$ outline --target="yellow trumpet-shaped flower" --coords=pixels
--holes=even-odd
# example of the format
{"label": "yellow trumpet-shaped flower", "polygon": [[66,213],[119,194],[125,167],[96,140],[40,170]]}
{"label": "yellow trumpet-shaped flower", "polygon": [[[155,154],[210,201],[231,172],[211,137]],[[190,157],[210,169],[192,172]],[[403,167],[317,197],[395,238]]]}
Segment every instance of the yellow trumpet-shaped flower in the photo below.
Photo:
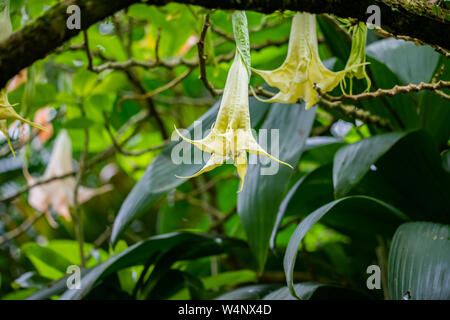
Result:
{"label": "yellow trumpet-shaped flower", "polygon": [[179,177],[182,178],[189,178],[194,177],[211,170],[221,165],[229,159],[233,159],[236,168],[241,181],[239,192],[243,189],[247,168],[247,152],[260,155],[264,155],[278,162],[286,165],[292,168],[292,166],[279,160],[268,153],[259,145],[253,136],[251,130],[248,97],[248,72],[240,55],[237,53],[233,63],[229,71],[222,99],[216,120],[209,134],[204,138],[200,140],[191,140],[185,137],[175,128],[178,135],[198,148],[213,154],[204,167],[197,173],[189,177]]}
{"label": "yellow trumpet-shaped flower", "polygon": [[10,36],[12,32],[12,27],[10,19],[9,0],[0,0],[0,42],[4,40]]}
{"label": "yellow trumpet-shaped flower", "polygon": [[18,120],[28,124],[41,130],[46,130],[44,127],[28,120],[22,117],[13,109],[14,105],[11,105],[8,100],[6,89],[2,89],[0,92],[0,130],[5,136],[9,145],[11,152],[15,158],[15,154],[11,144],[7,129],[7,120]]}
{"label": "yellow trumpet-shaped flower", "polygon": [[[45,130],[45,128],[26,119],[20,116],[13,108],[14,106],[9,103],[6,89],[0,89],[0,131],[4,134],[6,138],[11,151],[15,158],[15,154],[11,144],[7,129],[7,120],[19,120],[39,129]],[[9,37],[12,32],[12,28],[9,13],[9,0],[0,0],[0,42],[4,40]]]}
{"label": "yellow trumpet-shaped flower", "polygon": [[333,90],[340,82],[345,77],[346,73],[360,66],[361,65],[353,65],[348,68],[338,72],[334,72],[327,69],[323,64],[319,56],[316,28],[316,19],[314,14],[304,13],[296,13],[292,21],[287,58],[280,68],[270,71],[266,71],[251,69],[256,73],[260,75],[268,84],[281,90],[276,95],[267,100],[262,100],[254,94],[257,99],[266,102],[296,103],[300,98],[306,102],[307,109],[316,104],[319,99],[319,95],[315,88],[319,88],[323,92],[327,92]]}

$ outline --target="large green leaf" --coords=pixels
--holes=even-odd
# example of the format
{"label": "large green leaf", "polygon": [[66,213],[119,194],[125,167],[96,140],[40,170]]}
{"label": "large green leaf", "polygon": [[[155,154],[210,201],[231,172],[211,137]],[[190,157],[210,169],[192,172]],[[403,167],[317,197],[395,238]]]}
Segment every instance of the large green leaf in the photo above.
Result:
{"label": "large green leaf", "polygon": [[404,215],[397,209],[377,199],[363,196],[353,196],[336,200],[321,207],[309,215],[298,225],[291,238],[285,253],[284,262],[284,268],[288,285],[293,295],[295,295],[293,279],[294,269],[298,249],[303,238],[313,225],[326,215],[330,223],[340,229],[345,230],[353,230],[355,226],[349,226],[348,221],[352,220],[352,224],[356,224],[361,227],[358,230],[361,236],[372,234],[388,235],[393,233],[396,227],[405,221]]}
{"label": "large green leaf", "polygon": [[367,55],[386,65],[387,67],[399,77],[401,84],[405,85],[411,83],[417,84],[423,81],[430,81],[433,75],[437,63],[440,55],[428,46],[417,46],[412,42],[390,38],[375,42],[368,46],[366,50]]}
{"label": "large green leaf", "polygon": [[[166,193],[180,185],[187,180],[178,178],[174,175],[183,176],[191,176],[201,168],[203,164],[187,164],[177,164],[172,161],[171,155],[174,147],[180,144],[184,144],[183,150],[193,150],[193,146],[191,146],[185,141],[177,142],[170,145],[150,163],[143,176],[128,195],[122,205],[114,223],[111,239],[111,243],[116,243],[123,231],[129,226],[132,221],[136,219],[149,209],[153,203]],[[198,131],[205,133],[211,126],[215,120],[220,102],[218,102],[195,123],[189,129],[190,134]],[[250,107],[251,117],[254,124],[259,122],[265,114],[268,106],[251,97],[250,102]]]}
{"label": "large green leaf", "polygon": [[[58,279],[65,275],[69,266],[74,265],[79,265],[81,261],[78,242],[71,240],[51,240],[44,246],[38,245],[37,243],[29,242],[23,245],[21,249],[23,253],[32,263],[40,275],[49,279],[54,280]],[[87,267],[91,267],[99,263],[93,256],[86,263]],[[84,243],[84,250],[86,254],[94,248],[92,244]],[[107,255],[103,250],[97,250],[101,260],[106,260]]]}
{"label": "large green leaf", "polygon": [[340,197],[345,196],[352,187],[356,185],[369,170],[371,166],[395,144],[399,140],[406,135],[406,133],[400,132],[394,132],[365,139],[342,148],[337,152],[334,159],[333,176],[333,181],[336,197]]}
{"label": "large green leaf", "polygon": [[[303,300],[328,300],[332,299],[337,300],[365,300],[369,298],[367,296],[359,292],[331,285],[320,283],[308,282],[296,284],[293,287],[298,297]],[[264,297],[264,300],[298,300],[292,296],[288,287],[284,287],[270,293]]]}
{"label": "large green leaf", "polygon": [[[259,161],[257,164],[249,164],[244,188],[238,198],[238,212],[246,233],[249,244],[261,270],[264,266],[268,251],[270,238],[276,219],[279,206],[293,170],[287,166],[279,164],[277,173],[270,175],[263,175],[264,170],[268,170],[268,166],[278,164],[272,160],[267,166]],[[282,105],[284,104],[273,104],[261,129],[268,129],[267,137],[271,136],[273,130],[279,130],[279,153],[278,158],[294,166],[297,165],[313,123],[315,115],[315,107],[306,111],[303,104]],[[248,163],[256,163],[256,156],[251,155]],[[266,149],[271,152],[270,143]],[[272,147],[277,141],[272,141]]]}
{"label": "large green leaf", "polygon": [[275,249],[275,245],[278,229],[284,217],[291,215],[301,216],[305,216],[316,209],[327,203],[333,201],[333,189],[331,175],[331,165],[325,165],[309,173],[301,178],[293,185],[284,198],[279,207],[276,222],[270,240],[270,247]]}
{"label": "large green leaf", "polygon": [[[428,134],[422,131],[416,131],[409,134],[402,139],[376,163],[376,172],[384,181],[387,186],[395,192],[391,195],[389,202],[401,210],[413,220],[422,220],[450,224],[450,197],[448,197],[448,190],[450,190],[450,174],[443,169],[439,152],[435,143]],[[406,200],[401,204],[397,200],[401,198]],[[371,190],[367,189],[367,194],[371,195]]]}
{"label": "large green leaf", "polygon": [[33,242],[29,242],[22,246],[22,251],[28,258],[32,263],[40,275],[49,279],[58,279],[66,273],[67,267],[71,265],[71,261],[62,256],[57,252],[49,248],[41,246]]}
{"label": "large green leaf", "polygon": [[245,246],[242,241],[215,236],[215,235],[181,232],[156,236],[137,243],[109,259],[103,263],[93,268],[82,277],[80,290],[68,290],[59,298],[71,300],[83,298],[99,280],[121,269],[136,265],[144,264],[148,262],[149,258],[176,250],[176,259],[183,260],[218,254],[226,252],[233,248]]}
{"label": "large green leaf", "polygon": [[216,298],[218,300],[260,300],[270,292],[278,288],[278,285],[270,284],[260,284],[258,285],[254,285],[242,287],[226,293]]}
{"label": "large green leaf", "polygon": [[401,225],[396,232],[393,239],[389,255],[388,268],[388,281],[391,298],[398,300],[403,299],[424,300],[450,300],[450,226],[424,222],[413,222]]}
{"label": "large green leaf", "polygon": [[[447,194],[450,189],[450,174],[444,170],[437,146],[430,136],[425,131],[415,131],[407,133],[393,133],[372,137],[347,146],[339,150],[335,157],[333,171],[333,182],[336,196],[340,197],[346,195],[352,188],[352,194],[365,194],[388,202],[400,209],[411,218],[417,220],[427,220],[448,223],[450,219],[449,211],[441,209],[450,207],[450,199]],[[358,185],[364,176],[370,176],[364,186]]]}
{"label": "large green leaf", "polygon": [[[449,101],[433,92],[428,91],[424,92],[421,100],[419,112],[421,123],[421,127],[431,134],[439,146],[445,145],[450,137],[450,114]],[[450,79],[450,60],[444,57],[441,57],[441,61],[438,65],[437,72],[440,71],[441,65],[444,69],[440,79]],[[447,94],[450,94],[450,90],[441,89]]]}
{"label": "large green leaf", "polygon": [[[392,39],[386,39],[370,44],[366,50],[374,83],[377,88],[389,89],[397,85],[406,85],[410,83],[431,82],[434,74],[440,70],[441,66],[445,66],[444,72],[439,79],[447,79],[450,74],[449,68],[450,64],[445,58],[438,55],[430,46],[417,46],[410,42]],[[394,126],[408,130],[422,128],[428,131],[440,146],[446,143],[450,136],[450,128],[447,124],[450,120],[450,112],[448,106],[448,101],[432,92],[424,91],[418,93],[400,94],[393,96],[360,101],[361,106],[378,115],[390,119]]]}

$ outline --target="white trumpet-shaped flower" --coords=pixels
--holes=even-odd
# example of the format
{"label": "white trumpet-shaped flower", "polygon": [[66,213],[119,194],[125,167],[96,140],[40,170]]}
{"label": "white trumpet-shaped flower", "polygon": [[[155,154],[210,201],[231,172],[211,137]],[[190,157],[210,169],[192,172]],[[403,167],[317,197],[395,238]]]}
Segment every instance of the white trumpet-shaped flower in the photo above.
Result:
{"label": "white trumpet-shaped flower", "polygon": [[247,152],[260,155],[264,155],[278,162],[293,167],[288,164],[279,160],[268,153],[259,145],[253,136],[251,130],[248,95],[248,72],[240,55],[238,52],[229,71],[222,99],[216,121],[212,127],[210,133],[204,138],[200,140],[191,140],[185,137],[175,128],[179,136],[203,151],[212,153],[212,155],[203,168],[193,176],[180,178],[189,178],[194,177],[211,170],[221,165],[229,159],[232,159],[239,175],[241,182],[239,192],[243,189],[247,168]]}
{"label": "white trumpet-shaped flower", "polygon": [[292,21],[287,57],[283,64],[278,68],[272,71],[267,71],[252,69],[255,73],[260,75],[270,86],[278,88],[280,91],[270,99],[266,100],[261,100],[254,94],[257,99],[267,102],[295,103],[300,99],[305,100],[308,109],[319,101],[319,95],[316,88],[323,92],[327,92],[333,90],[345,76],[345,74],[361,65],[353,65],[339,72],[334,72],[327,69],[323,64],[319,56],[316,28],[316,19],[314,14],[304,13],[296,13]]}
{"label": "white trumpet-shaped flower", "polygon": [[[13,109],[14,105],[11,105],[8,100],[7,89],[0,89],[0,131],[4,134],[6,138],[11,151],[14,157],[15,157],[14,151],[11,144],[8,132],[7,124],[7,120],[18,120],[28,124],[41,130],[45,130],[45,128],[22,117]],[[0,42],[5,40],[10,36],[12,32],[12,28],[9,13],[9,0],[0,0]]]}
{"label": "white trumpet-shaped flower", "polygon": [[[38,211],[46,213],[50,223],[56,225],[48,211],[52,210],[70,222],[71,218],[70,209],[74,204],[74,194],[76,183],[75,178],[71,176],[63,179],[57,179],[48,183],[43,184],[30,188],[28,200],[29,204]],[[44,181],[68,174],[73,171],[71,141],[67,131],[61,130],[55,141],[50,160],[45,171],[43,176],[39,178],[35,178],[30,175],[26,169],[24,169],[24,174],[29,186],[36,184],[40,181]],[[84,203],[93,197],[113,189],[110,185],[106,185],[96,189],[80,186],[78,192],[78,203]]]}

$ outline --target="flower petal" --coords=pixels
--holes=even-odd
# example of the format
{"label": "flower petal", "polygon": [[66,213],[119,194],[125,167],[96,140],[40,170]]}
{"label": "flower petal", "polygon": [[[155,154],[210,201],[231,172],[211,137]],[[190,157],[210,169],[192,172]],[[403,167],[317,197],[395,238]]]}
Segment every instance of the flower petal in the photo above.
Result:
{"label": "flower petal", "polygon": [[178,129],[174,126],[176,133],[184,140],[192,144],[201,150],[211,153],[217,153],[222,155],[226,154],[225,139],[219,135],[215,134],[214,126],[211,131],[205,138],[198,140],[192,140],[187,138],[180,133]]}
{"label": "flower petal", "polygon": [[239,191],[240,193],[243,189],[245,178],[247,171],[247,156],[246,152],[242,151],[240,152],[238,152],[238,153],[234,160],[234,165],[236,168],[241,181]]}
{"label": "flower petal", "polygon": [[280,160],[266,152],[256,141],[251,134],[251,132],[245,132],[245,131],[240,134],[242,135],[238,137],[238,150],[244,150],[249,152],[249,153],[266,156],[273,160],[277,162],[285,165],[293,169],[293,167],[289,164]]}
{"label": "flower petal", "polygon": [[212,155],[207,162],[203,168],[192,176],[185,176],[187,177],[175,175],[177,178],[181,178],[186,179],[195,177],[212,170],[217,167],[223,164],[228,158],[227,156],[223,156],[216,154],[212,154]]}

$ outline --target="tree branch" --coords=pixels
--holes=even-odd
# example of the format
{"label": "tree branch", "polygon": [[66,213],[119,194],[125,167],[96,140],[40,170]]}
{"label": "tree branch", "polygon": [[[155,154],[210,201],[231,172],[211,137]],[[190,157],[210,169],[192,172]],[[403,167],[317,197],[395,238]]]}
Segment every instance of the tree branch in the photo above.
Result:
{"label": "tree branch", "polygon": [[[318,14],[323,13],[330,13],[344,18],[348,17],[366,21],[368,17],[366,11],[369,5],[379,5],[381,12],[382,28],[395,35],[415,38],[432,45],[440,46],[450,51],[450,44],[446,35],[450,34],[450,22],[445,19],[445,15],[449,14],[448,10],[442,9],[440,14],[434,13],[432,6],[429,2],[424,1],[396,0],[361,0],[357,1],[339,0],[230,0],[226,1],[210,0],[147,0],[147,4],[160,6],[173,2],[202,6],[208,8],[250,10],[269,13],[279,10],[286,10],[305,11]],[[82,28],[86,29],[97,22],[102,20],[118,11],[141,1],[137,0],[65,0],[49,9],[40,17],[13,34],[4,42],[0,44],[0,87],[20,71],[54,51],[65,42],[80,32],[80,30],[70,30],[66,27],[67,13],[67,7],[71,5],[79,5],[82,15]]]}

